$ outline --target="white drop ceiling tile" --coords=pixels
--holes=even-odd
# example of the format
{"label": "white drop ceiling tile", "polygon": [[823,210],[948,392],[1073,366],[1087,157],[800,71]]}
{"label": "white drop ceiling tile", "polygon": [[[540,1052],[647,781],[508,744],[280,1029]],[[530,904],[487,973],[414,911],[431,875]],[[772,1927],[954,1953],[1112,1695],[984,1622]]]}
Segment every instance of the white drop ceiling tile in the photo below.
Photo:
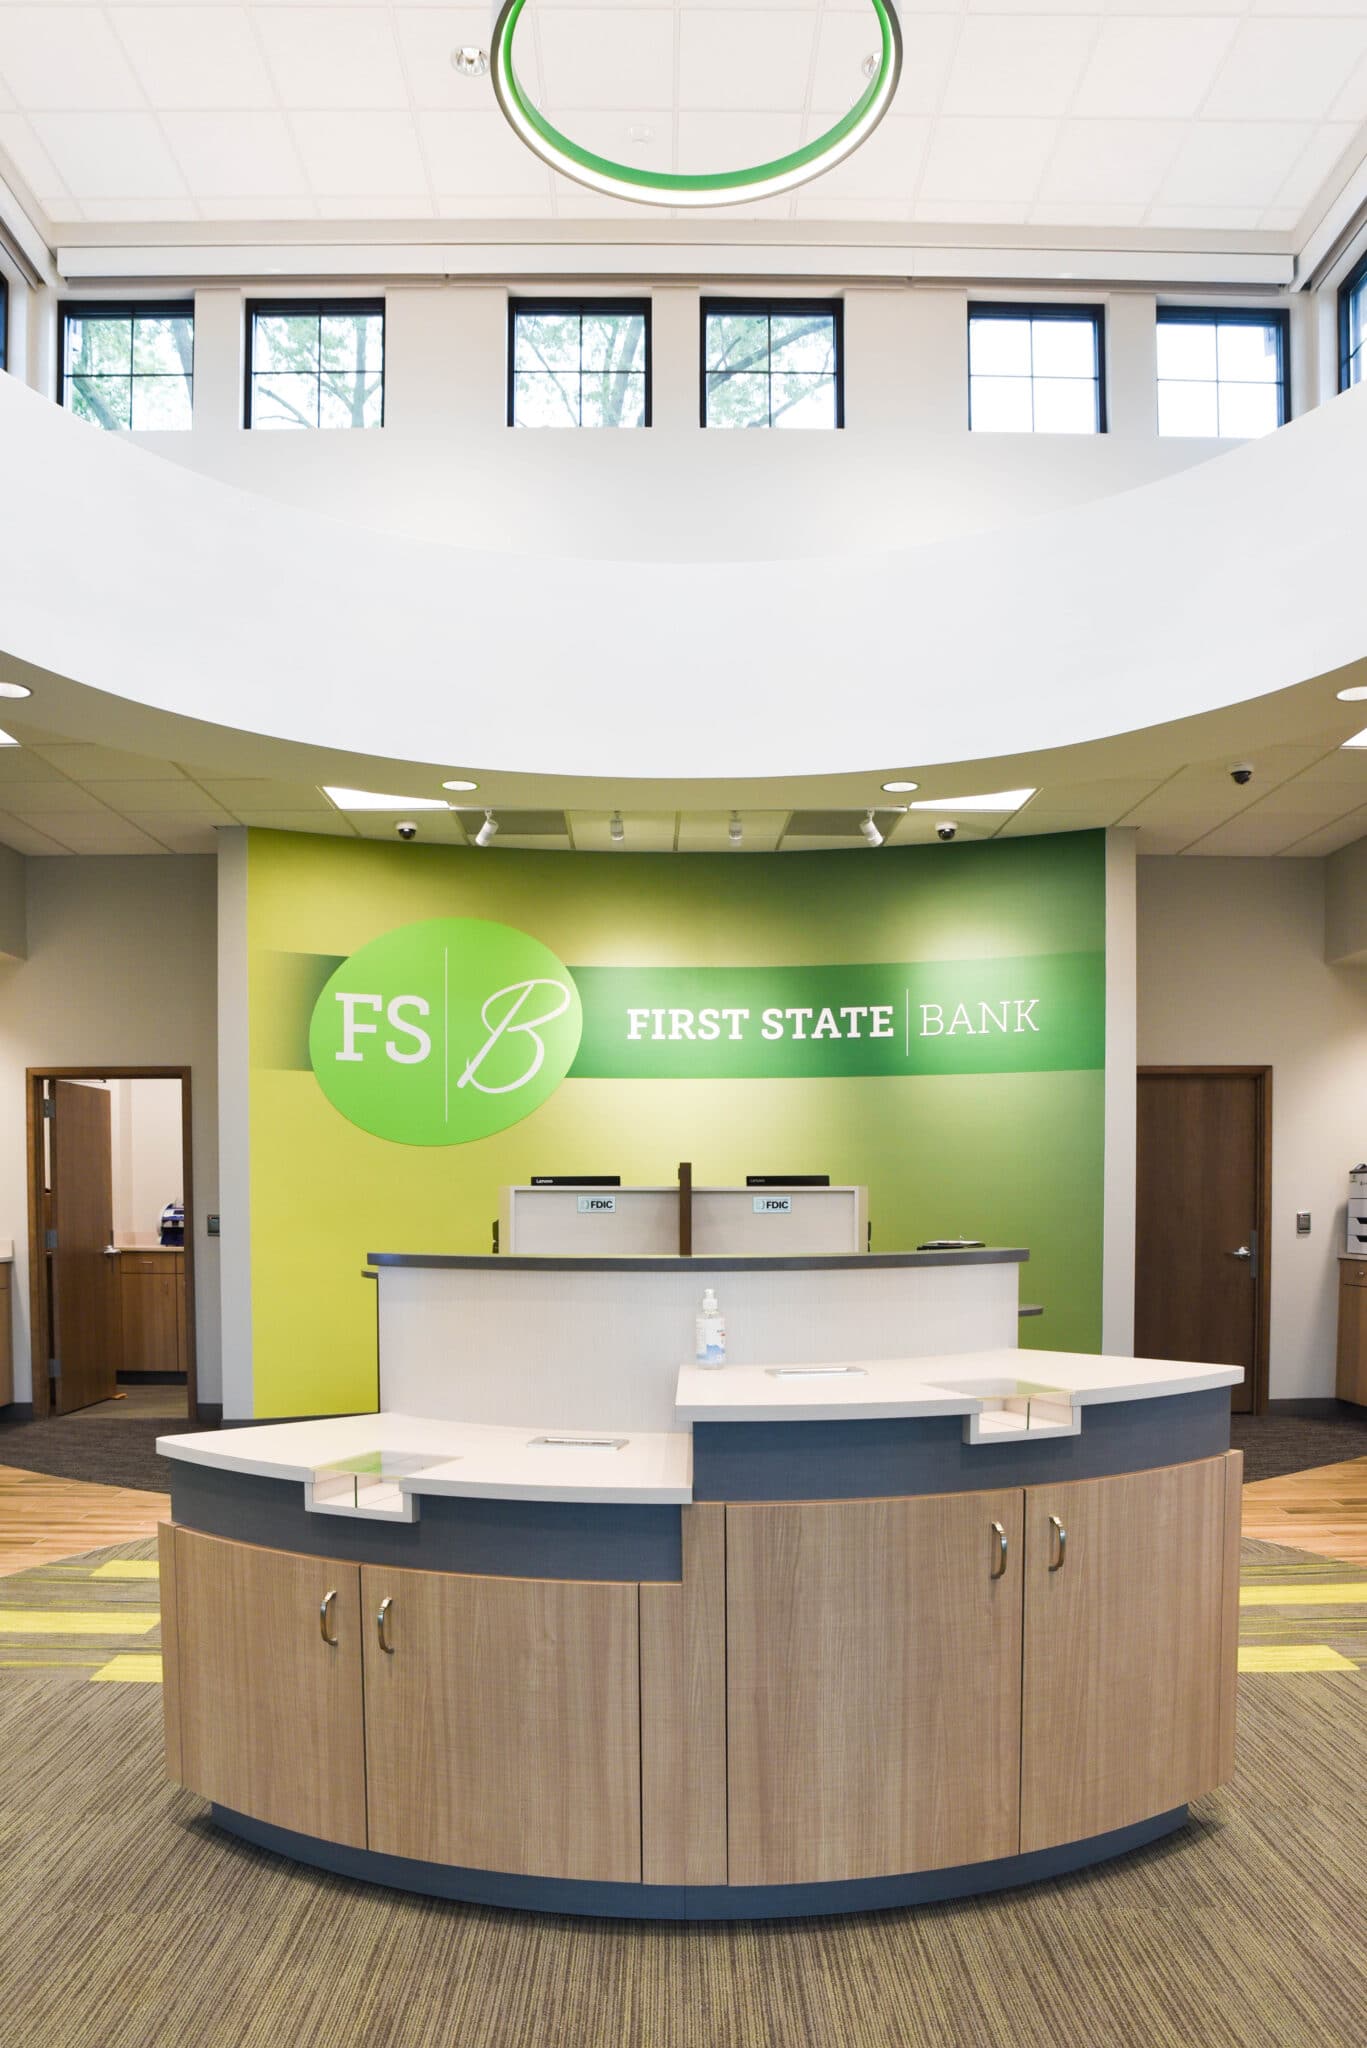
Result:
{"label": "white drop ceiling tile", "polygon": [[1334,19],[1245,20],[1201,111],[1206,119],[1320,119],[1327,115],[1345,76],[1367,52],[1367,20],[1344,17]]}
{"label": "white drop ceiling tile", "polygon": [[[411,821],[418,825],[418,837],[410,844],[465,844],[465,835],[455,814],[444,812],[418,812]],[[358,837],[402,845],[397,836],[396,825],[409,814],[401,810],[390,814],[360,813],[351,815],[350,821]],[[311,824],[304,829],[314,830]]]}
{"label": "white drop ceiling tile", "polygon": [[1137,832],[1135,843],[1137,853],[1140,857],[1176,855],[1182,853],[1194,835],[1192,831],[1145,826]]}
{"label": "white drop ceiling tile", "polygon": [[27,758],[45,761],[65,775],[81,782],[166,780],[172,782],[183,782],[185,778],[179,766],[168,760],[142,756],[88,743],[60,742],[36,746]]}
{"label": "white drop ceiling tile", "polygon": [[81,217],[92,222],[125,223],[145,223],[153,211],[157,223],[173,221],[190,222],[202,218],[199,206],[191,199],[163,199],[156,200],[154,209],[146,199],[86,199],[80,209]]}
{"label": "white drop ceiling tile", "polygon": [[547,169],[514,135],[498,109],[466,113],[428,112],[418,115],[418,129],[434,187],[443,192],[543,195],[547,189]]}
{"label": "white drop ceiling tile", "polygon": [[[620,850],[624,852],[669,852],[673,850],[676,830],[676,814],[672,811],[656,813],[624,810],[622,814],[625,837]],[[616,852],[610,837],[610,813],[576,811],[568,814],[570,835],[578,852]]]}
{"label": "white drop ceiling tile", "polygon": [[[682,112],[677,116],[677,148],[676,167],[682,174],[734,169],[772,160],[797,149],[802,139],[803,116],[797,111],[786,113]],[[727,213],[733,216],[742,209],[728,207]]]}
{"label": "white drop ceiling tile", "polygon": [[1331,824],[1304,837],[1290,841],[1283,850],[1286,857],[1303,858],[1323,857],[1355,842],[1367,834],[1367,807],[1350,813]]}
{"label": "white drop ceiling tile", "polygon": [[959,118],[945,118],[935,123],[917,197],[923,202],[943,201],[961,205],[979,202],[1012,201],[1028,203],[1035,193],[1059,131],[1058,121],[1027,118]]}
{"label": "white drop ceiling tile", "polygon": [[0,71],[19,103],[26,108],[57,110],[135,108],[144,104],[140,87],[101,8],[90,6],[17,5],[0,8]]}
{"label": "white drop ceiling tile", "polygon": [[98,815],[67,814],[33,818],[33,822],[38,829],[55,838],[70,852],[86,855],[108,856],[132,854],[159,855],[165,853],[165,847],[124,818],[108,812]]}
{"label": "white drop ceiling tile", "polygon": [[1109,823],[1114,823],[1133,806],[1154,792],[1155,785],[1152,777],[1105,779],[1063,787],[1042,789],[1025,809],[1033,812],[1037,807],[1055,813],[1084,813],[1097,815]]}
{"label": "white drop ceiling tile", "polygon": [[161,848],[176,854],[215,854],[218,848],[217,829],[214,821],[200,816],[161,812],[142,814],[130,813],[127,821],[140,831],[157,842]]}
{"label": "white drop ceiling tile", "polygon": [[[674,104],[674,17],[659,11],[605,14],[599,10],[558,9],[541,20],[539,28],[543,104],[547,109],[637,107],[665,110]],[[727,104],[714,98],[697,104]]]}
{"label": "white drop ceiling tile", "polygon": [[229,813],[194,782],[163,780],[102,781],[92,786],[101,801],[124,813],[161,811],[214,818],[224,823],[231,822]]}
{"label": "white drop ceiling tile", "polygon": [[[678,104],[685,109],[788,110],[804,105],[815,45],[815,16],[810,13],[730,8],[716,12],[684,11],[679,18]],[[548,90],[555,74],[547,57]]]}
{"label": "white drop ceiling tile", "polygon": [[[435,203],[437,213],[441,218],[458,219],[544,219],[548,210],[546,193],[549,188],[543,185],[541,196],[515,195],[439,195]],[[567,215],[563,202],[558,212],[563,219]],[[566,192],[580,189],[566,183]]]}
{"label": "white drop ceiling tile", "polygon": [[[680,852],[727,852],[732,850],[728,836],[730,813],[725,811],[685,814],[679,819],[678,844]],[[771,852],[777,849],[789,814],[785,811],[755,811],[743,810],[739,813],[743,835],[740,852]]]}
{"label": "white drop ceiling tile", "polygon": [[67,196],[65,183],[51,156],[39,140],[27,118],[21,113],[0,113],[0,145],[34,196],[46,206]]}
{"label": "white drop ceiling tile", "polygon": [[[1299,212],[1310,203],[1356,141],[1358,132],[1357,125],[1351,122],[1321,122],[1315,127],[1305,148],[1276,194],[1276,206]],[[1347,167],[1356,168],[1355,162]]]}
{"label": "white drop ceiling tile", "polygon": [[1316,787],[1361,785],[1367,800],[1367,749],[1347,749],[1339,747],[1304,768],[1297,780]]}
{"label": "white drop ceiling tile", "polygon": [[1112,821],[1099,814],[1095,815],[1074,811],[1040,810],[1031,804],[1002,824],[997,836],[1001,838],[1030,836],[1098,829]]}
{"label": "white drop ceiling tile", "polygon": [[269,105],[272,86],[245,6],[160,5],[112,7],[109,17],[151,105],[167,109],[224,108]]}
{"label": "white drop ceiling tile", "polygon": [[0,843],[25,856],[43,856],[65,854],[68,850],[61,842],[38,830],[27,821],[0,812]]}
{"label": "white drop ceiling tile", "polygon": [[266,778],[224,778],[206,775],[200,778],[211,798],[232,813],[266,810],[316,811],[328,817],[336,816],[334,808],[318,788],[306,783],[284,783]]}
{"label": "white drop ceiling tile", "polygon": [[[861,67],[865,57],[877,53],[876,25],[866,2],[859,11],[825,13],[819,17],[815,63],[812,78],[811,105],[816,111],[834,116],[843,115],[867,85]],[[933,113],[938,109],[950,68],[960,24],[957,15],[946,13],[908,16],[903,13],[903,69],[894,103],[898,115]]]}
{"label": "white drop ceiling tile", "polygon": [[1312,135],[1308,123],[1200,122],[1188,132],[1158,194],[1160,204],[1261,209],[1273,202]]}
{"label": "white drop ceiling tile", "polygon": [[[958,815],[950,805],[941,810],[931,813],[912,812],[898,820],[887,836],[888,843],[899,845],[920,844],[943,845],[946,857],[951,857],[954,844],[987,839],[996,835],[1003,822],[1000,816],[988,816],[981,814]],[[946,819],[955,821],[957,828],[955,842],[938,841],[937,824]],[[864,846],[863,839],[855,839],[854,844]]]}
{"label": "white drop ceiling tile", "polygon": [[1155,205],[1146,212],[1145,225],[1155,228],[1237,231],[1254,231],[1262,225],[1265,211],[1258,207],[1238,207],[1227,205],[1189,206]]}
{"label": "white drop ceiling tile", "polygon": [[390,223],[427,220],[434,217],[435,209],[432,197],[425,191],[381,197],[372,194],[330,195],[317,200],[318,217],[329,220],[354,221],[384,220]]}
{"label": "white drop ceiling tile", "polygon": [[1310,821],[1300,830],[1292,819],[1256,813],[1226,823],[1196,839],[1187,850],[1191,856],[1260,857],[1276,856],[1292,840],[1302,836],[1304,831],[1310,829]]}
{"label": "white drop ceiling tile", "polygon": [[920,201],[912,208],[912,219],[919,223],[951,225],[989,224],[995,226],[1025,225],[1031,217],[1032,208],[1028,199],[1013,201],[984,199],[968,204],[955,204],[947,202]]}
{"label": "white drop ceiling tile", "polygon": [[[675,168],[672,145],[673,119],[670,113],[642,106],[629,109],[612,110],[590,107],[557,110],[556,119],[566,133],[591,152],[636,168],[662,171]],[[582,190],[572,180],[566,181],[574,190]],[[632,213],[639,217],[640,208],[632,207]]]}
{"label": "white drop ceiling tile", "polygon": [[[642,211],[640,206],[629,201],[607,196],[580,185],[576,181],[550,173],[550,184],[556,199],[556,218],[562,221],[608,218],[639,223]],[[652,208],[651,213],[657,217],[672,218],[670,210]]]}
{"label": "white drop ceiling tile", "polygon": [[71,781],[50,780],[6,783],[3,794],[3,808],[12,814],[37,820],[44,816],[56,816],[66,813],[103,814],[107,808],[90,791]]}
{"label": "white drop ceiling tile", "polygon": [[40,143],[46,148],[67,186],[77,197],[184,198],[188,188],[155,116],[141,112],[68,112],[36,114],[33,124]]}
{"label": "white drop ceiling tile", "polygon": [[396,197],[428,188],[423,159],[409,113],[310,111],[293,115],[291,126],[311,184],[316,194],[369,193]]}
{"label": "white drop ceiling tile", "polygon": [[162,117],[166,135],[184,170],[191,193],[200,198],[254,198],[258,196],[307,195],[308,187],[284,117],[276,112],[225,112],[208,110],[195,113],[168,113]]}
{"label": "white drop ceiling tile", "polygon": [[[460,112],[495,107],[490,80],[469,80],[454,69],[450,60],[453,49],[466,46],[488,49],[491,16],[489,8],[405,5],[393,9],[393,20],[413,105],[421,109],[449,107]],[[535,0],[514,40],[514,59],[519,80],[539,103],[540,81],[535,59],[535,43],[530,32],[533,17],[540,19],[547,0]]]}
{"label": "white drop ceiling tile", "polygon": [[816,197],[851,200],[888,199],[905,206],[914,198],[933,124],[926,119],[893,114],[885,118],[866,143],[847,160],[812,183],[808,190]]}
{"label": "white drop ceiling tile", "polygon": [[912,219],[912,208],[909,200],[823,196],[824,180],[818,180],[810,187],[803,188],[795,195],[794,218],[855,223],[859,221],[904,222]]}
{"label": "white drop ceiling tile", "polygon": [[1037,116],[1066,113],[1094,39],[1094,24],[1087,19],[1044,14],[1007,16],[973,15],[963,23],[942,104],[945,115],[1017,115],[1024,109]]}
{"label": "white drop ceiling tile", "polygon": [[[40,753],[35,747],[26,744],[12,747],[0,747],[0,786],[15,782],[52,782],[58,765],[45,758],[47,748]],[[0,809],[5,808],[5,798],[0,794]]]}
{"label": "white drop ceiling tile", "polygon": [[318,218],[318,204],[301,189],[294,194],[205,198],[198,201],[201,216],[207,220],[249,223],[253,221],[275,222]]}
{"label": "white drop ceiling tile", "polygon": [[1082,79],[1071,112],[1085,117],[1189,117],[1197,113],[1236,34],[1236,24],[1224,18],[1150,19],[1135,16],[1105,20]]}
{"label": "white drop ceiling tile", "polygon": [[1183,124],[1170,120],[1137,120],[1125,121],[1065,120],[1039,190],[1039,201],[1058,205],[1143,204],[1150,202],[1175,156],[1184,134]]}
{"label": "white drop ceiling tile", "polygon": [[375,6],[326,7],[300,6],[259,12],[255,22],[283,105],[288,109],[385,109],[407,106],[407,88],[387,8]]}
{"label": "white drop ceiling tile", "polygon": [[248,828],[317,833],[327,836],[353,837],[357,835],[350,822],[343,815],[332,810],[323,815],[308,809],[263,809],[259,811],[242,811],[237,821]]}
{"label": "white drop ceiling tile", "polygon": [[0,111],[9,111],[14,110],[16,103],[12,94],[0,79]]}
{"label": "white drop ceiling tile", "polygon": [[1145,223],[1146,209],[1143,204],[1118,204],[1081,199],[1066,205],[1036,203],[1029,209],[1028,219],[1031,225],[1100,228],[1136,227]]}
{"label": "white drop ceiling tile", "polygon": [[1332,119],[1359,122],[1367,118],[1367,57],[1355,66],[1335,97],[1329,110]]}

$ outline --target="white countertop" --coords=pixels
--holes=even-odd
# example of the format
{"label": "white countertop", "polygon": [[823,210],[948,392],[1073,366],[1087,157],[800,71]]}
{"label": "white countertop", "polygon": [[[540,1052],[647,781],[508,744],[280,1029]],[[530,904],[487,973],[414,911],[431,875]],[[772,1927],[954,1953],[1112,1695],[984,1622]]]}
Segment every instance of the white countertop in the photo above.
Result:
{"label": "white countertop", "polygon": [[844,1369],[795,1361],[781,1366],[681,1367],[677,1380],[676,1407],[679,1420],[725,1422],[914,1417],[940,1415],[980,1415],[989,1401],[1004,1398],[1019,1386],[1065,1394],[1075,1412],[1089,1405],[1186,1394],[1241,1384],[1242,1370],[1216,1365],[1051,1351],[1010,1349],[893,1360],[851,1361]]}
{"label": "white countertop", "polygon": [[[427,1494],[530,1500],[650,1504],[686,1503],[692,1499],[692,1433],[620,1432],[620,1448],[598,1448],[606,1433],[467,1424],[386,1413],[267,1424],[160,1437],[156,1449],[167,1457],[230,1472],[312,1483],[322,1467],[376,1450],[423,1460],[422,1468],[395,1478],[392,1491],[405,1498]],[[557,1441],[538,1444],[541,1435]]]}
{"label": "white countertop", "polygon": [[388,1412],[162,1436],[156,1446],[164,1456],[215,1469],[305,1483],[307,1503],[321,1512],[359,1512],[314,1498],[314,1484],[335,1463],[383,1451],[404,1464],[373,1483],[369,1512],[412,1520],[416,1498],[435,1495],[550,1501],[653,1504],[686,1503],[692,1499],[692,1424],[696,1422],[805,1421],[962,1416],[969,1443],[1080,1433],[1087,1406],[1186,1394],[1238,1385],[1240,1369],[1195,1363],[1005,1349],[900,1360],[853,1361],[846,1365],[681,1367],[677,1384],[677,1432],[580,1432],[446,1421]]}

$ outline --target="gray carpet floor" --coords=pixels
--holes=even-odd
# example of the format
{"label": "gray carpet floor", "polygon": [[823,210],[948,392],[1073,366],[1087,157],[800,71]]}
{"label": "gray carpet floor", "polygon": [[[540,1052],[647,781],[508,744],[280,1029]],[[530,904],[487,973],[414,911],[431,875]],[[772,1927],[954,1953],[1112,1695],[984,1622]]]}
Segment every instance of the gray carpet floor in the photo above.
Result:
{"label": "gray carpet floor", "polygon": [[[163,1779],[158,1685],[89,1682],[85,1663],[109,1654],[86,1635],[72,1640],[66,1665],[0,1667],[0,1951],[5,1961],[0,2033],[6,2048],[1363,2048],[1367,2029],[1367,1679],[1363,1669],[1255,1674],[1242,1678],[1238,1763],[1233,1785],[1201,1803],[1185,1830],[1148,1850],[1079,1876],[980,1899],[866,1916],[702,1927],[545,1918],[426,1900],[308,1871],[216,1831],[201,1802]],[[90,1578],[101,1558],[149,1555],[142,1543],[22,1576],[38,1606],[147,1605],[155,1587]],[[1263,1582],[1278,1570],[1362,1581],[1367,1575],[1263,1544],[1246,1546],[1246,1569]],[[1352,1603],[1341,1614],[1300,1608],[1295,1626],[1360,1653]],[[17,1654],[34,1659],[63,1655],[60,1635],[23,1638]],[[1246,1610],[1265,1635],[1269,1609]]]}

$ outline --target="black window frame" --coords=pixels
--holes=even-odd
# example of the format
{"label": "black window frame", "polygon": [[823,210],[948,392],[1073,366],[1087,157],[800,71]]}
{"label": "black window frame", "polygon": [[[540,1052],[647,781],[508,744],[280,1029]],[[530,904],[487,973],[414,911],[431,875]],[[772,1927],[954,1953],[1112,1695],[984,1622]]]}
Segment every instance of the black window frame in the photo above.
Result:
{"label": "black window frame", "polygon": [[[1241,307],[1198,306],[1185,304],[1159,304],[1156,310],[1156,325],[1226,325],[1272,327],[1277,333],[1277,348],[1279,407],[1278,428],[1288,424],[1292,418],[1289,310],[1283,306],[1264,309]],[[1157,432],[1157,409],[1158,387],[1164,380],[1155,373],[1155,428]],[[1223,439],[1239,439],[1248,437],[1219,436]],[[1159,434],[1159,438],[1184,438]],[[1218,395],[1219,377],[1215,381]]]}
{"label": "black window frame", "polygon": [[[1338,321],[1338,390],[1342,392],[1351,388],[1352,381],[1347,374],[1352,357],[1349,348],[1349,316],[1352,296],[1367,284],[1367,252],[1364,252],[1339,287],[1337,303]],[[1367,371],[1367,336],[1357,352]]]}
{"label": "black window frame", "polygon": [[0,371],[7,369],[8,362],[9,284],[7,276],[0,269]]}
{"label": "black window frame", "polygon": [[[585,314],[604,313],[642,317],[644,342],[644,407],[642,429],[649,429],[653,423],[653,362],[652,301],[650,297],[638,298],[589,294],[582,296],[531,297],[510,294],[507,308],[506,426],[516,428],[516,351],[518,316],[545,317],[577,316],[580,320],[580,372],[582,401],[582,322]],[[577,431],[584,431],[581,418]]]}
{"label": "black window frame", "polygon": [[[1096,351],[1097,423],[1095,431],[1099,437],[1109,431],[1106,350],[1106,305],[1084,302],[1018,302],[969,299],[965,332],[969,431],[993,431],[989,429],[974,429],[972,418],[972,376],[971,329],[974,318],[1072,322],[1089,319],[1094,327]],[[1031,384],[1036,382],[1032,367]],[[1081,435],[1064,438],[1087,438]]]}
{"label": "black window frame", "polygon": [[[707,417],[708,377],[707,325],[710,315],[738,315],[748,317],[765,317],[816,314],[833,316],[835,403],[834,431],[845,428],[844,298],[773,297],[759,298],[718,295],[701,297],[699,328],[699,423],[703,430],[710,430]],[[774,431],[771,422],[766,430]]]}
{"label": "black window frame", "polygon": [[[191,430],[193,426],[195,375],[195,303],[193,297],[176,299],[62,300],[57,305],[57,359],[56,402],[59,408],[66,409],[66,346],[67,324],[70,319],[126,318],[130,320],[144,316],[171,318],[186,318],[190,321],[192,349],[190,377]],[[129,431],[164,431],[155,429],[134,429],[130,426]]]}
{"label": "black window frame", "polygon": [[[244,308],[245,328],[243,430],[252,431],[255,322],[257,315],[314,316],[320,319],[331,314],[379,315],[381,323],[380,407],[379,430],[384,428],[387,394],[387,317],[385,297],[371,294],[313,297],[248,298]],[[315,431],[339,431],[316,426]]]}

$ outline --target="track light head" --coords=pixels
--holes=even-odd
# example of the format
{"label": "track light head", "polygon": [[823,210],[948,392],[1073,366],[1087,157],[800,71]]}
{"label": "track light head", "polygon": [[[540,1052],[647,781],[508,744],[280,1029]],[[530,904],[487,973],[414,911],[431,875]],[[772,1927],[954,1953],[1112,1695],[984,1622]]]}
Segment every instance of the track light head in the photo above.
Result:
{"label": "track light head", "polygon": [[491,809],[486,809],[483,822],[475,836],[475,846],[482,848],[488,848],[500,829]]}
{"label": "track light head", "polygon": [[620,811],[615,811],[612,816],[609,829],[611,842],[615,845],[621,845],[625,839],[624,823]]}
{"label": "track light head", "polygon": [[743,839],[743,829],[741,820],[737,811],[732,811],[728,827],[728,840],[731,847],[736,848],[741,846]]}
{"label": "track light head", "polygon": [[875,848],[883,845],[884,837],[875,820],[873,811],[870,807],[859,828],[861,834],[870,846]]}

